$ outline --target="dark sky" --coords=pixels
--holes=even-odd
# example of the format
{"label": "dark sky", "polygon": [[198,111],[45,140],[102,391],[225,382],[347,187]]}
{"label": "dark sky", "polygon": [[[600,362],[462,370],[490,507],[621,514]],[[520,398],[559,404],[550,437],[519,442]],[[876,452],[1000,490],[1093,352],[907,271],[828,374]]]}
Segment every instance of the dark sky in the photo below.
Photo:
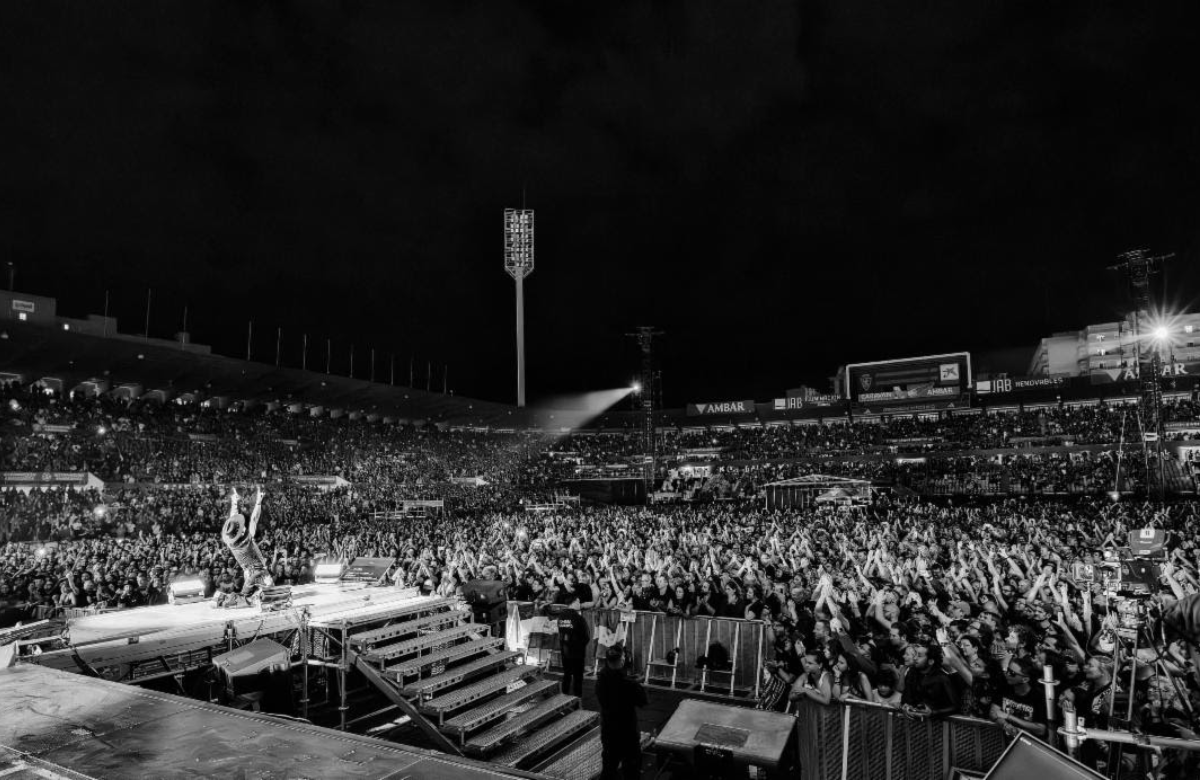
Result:
{"label": "dark sky", "polygon": [[1197,218],[1200,214],[1200,27],[1195,0],[1157,3],[824,0],[812,1],[504,2],[58,2],[14,0],[0,4],[0,255],[17,263],[18,289],[58,296],[63,314],[100,312],[107,288],[123,331],[140,331],[147,287],[154,289],[151,334],[169,337],[187,304],[193,338],[234,356],[244,351],[247,319],[255,320],[257,357],[273,360],[275,327],[284,328],[284,363],[298,365],[302,331],[311,335],[310,367],[330,336],[342,373],[351,342],[363,375],[366,349],[395,354],[403,379],[414,355],[420,385],[428,361],[459,395],[513,400],[513,289],[502,267],[502,209],[526,204],[538,212],[537,269],[526,285],[530,397],[622,385],[637,371],[637,352],[623,334],[644,323],[666,331],[660,350],[667,402],[773,397],[800,383],[821,384],[841,363],[943,351],[1031,347],[1042,334],[1115,318],[1124,288],[1104,267],[1132,246],[1177,253],[1165,281],[1171,298],[1187,305],[1200,290]]}

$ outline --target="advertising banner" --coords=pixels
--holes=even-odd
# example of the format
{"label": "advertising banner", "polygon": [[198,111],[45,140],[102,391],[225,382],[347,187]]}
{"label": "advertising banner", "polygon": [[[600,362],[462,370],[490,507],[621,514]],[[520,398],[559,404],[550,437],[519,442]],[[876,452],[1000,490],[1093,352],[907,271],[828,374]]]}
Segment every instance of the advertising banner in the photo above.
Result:
{"label": "advertising banner", "polygon": [[97,477],[88,472],[23,472],[9,471],[0,473],[0,486],[11,488],[25,489],[42,488],[68,488],[72,489],[101,488],[104,483]]}
{"label": "advertising banner", "polygon": [[903,413],[928,409],[942,409],[968,405],[972,374],[969,353],[964,352],[848,365],[844,372],[844,392],[856,411],[875,414],[892,412]]}
{"label": "advertising banner", "polygon": [[756,409],[754,400],[742,400],[740,401],[724,401],[705,403],[691,403],[687,404],[686,412],[688,416],[703,416],[739,414],[754,414]]}
{"label": "advertising banner", "polygon": [[[1139,370],[1136,364],[1124,367],[1109,369],[1098,369],[1090,372],[1091,384],[1106,384],[1116,382],[1136,381],[1139,377]],[[1200,362],[1183,363],[1179,362],[1164,362],[1161,366],[1160,373],[1162,378],[1177,378],[1200,377]],[[1147,362],[1143,364],[1145,371],[1151,371],[1151,363]]]}
{"label": "advertising banner", "polygon": [[1066,386],[1068,378],[1060,376],[1044,376],[1040,377],[1010,377],[988,380],[977,380],[975,389],[977,394],[1001,394],[1037,390],[1058,389]]}

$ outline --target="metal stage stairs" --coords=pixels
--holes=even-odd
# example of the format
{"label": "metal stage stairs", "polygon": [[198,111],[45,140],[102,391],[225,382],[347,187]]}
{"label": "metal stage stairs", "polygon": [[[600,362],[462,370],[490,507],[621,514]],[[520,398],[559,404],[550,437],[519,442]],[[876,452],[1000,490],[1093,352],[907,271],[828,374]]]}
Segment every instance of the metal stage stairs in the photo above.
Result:
{"label": "metal stage stairs", "polygon": [[600,773],[599,714],[582,709],[579,698],[561,693],[559,681],[544,679],[541,665],[523,665],[524,653],[505,650],[503,638],[490,636],[489,626],[469,622],[470,612],[456,610],[452,600],[426,602],[422,609],[398,616],[392,624],[348,636],[350,656],[355,667],[443,751],[465,754],[514,768],[553,767],[553,774],[563,780],[593,780]]}

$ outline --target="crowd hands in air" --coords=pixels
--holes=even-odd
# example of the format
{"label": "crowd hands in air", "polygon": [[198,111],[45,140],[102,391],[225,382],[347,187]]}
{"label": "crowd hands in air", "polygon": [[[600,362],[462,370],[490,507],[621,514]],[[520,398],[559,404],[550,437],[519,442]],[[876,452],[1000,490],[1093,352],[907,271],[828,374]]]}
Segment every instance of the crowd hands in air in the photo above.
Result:
{"label": "crowd hands in air", "polygon": [[[1047,724],[1040,678],[1051,668],[1062,703],[1089,714],[1092,726],[1109,725],[1110,700],[1127,701],[1131,653],[1121,652],[1118,603],[1098,583],[1081,580],[1079,564],[1095,564],[1131,530],[1151,525],[1172,531],[1174,542],[1151,613],[1200,588],[1200,510],[1195,502],[1155,505],[1100,498],[1113,487],[1114,452],[959,454],[908,466],[869,450],[895,438],[938,437],[959,451],[1018,446],[1020,437],[1067,437],[1082,443],[1111,444],[1120,432],[1121,409],[1055,410],[939,421],[669,434],[666,458],[709,447],[719,465],[700,483],[677,472],[661,481],[668,494],[717,485],[713,497],[754,497],[770,480],[810,473],[882,478],[926,488],[926,494],[1089,494],[1036,500],[1012,497],[977,505],[899,497],[853,513],[812,509],[769,512],[745,502],[527,513],[519,503],[545,501],[562,478],[636,454],[636,436],[592,435],[561,438],[391,427],[280,414],[246,414],[107,399],[55,399],[10,387],[3,396],[3,469],[89,471],[114,484],[106,491],[0,491],[0,624],[68,608],[120,608],[164,603],[170,581],[199,578],[208,592],[241,589],[242,572],[219,537],[230,485],[264,484],[267,495],[257,537],[277,585],[311,583],[315,563],[365,556],[393,558],[395,583],[452,596],[473,578],[500,578],[514,599],[557,603],[577,596],[584,607],[648,610],[686,616],[766,620],[775,650],[765,667],[767,706],[781,709],[802,698],[822,703],[858,699],[899,707],[913,714],[977,716],[1042,735]],[[1200,680],[1188,652],[1175,641],[1159,664],[1140,663],[1133,692],[1138,727],[1193,737],[1190,709],[1200,708]],[[445,499],[448,516],[395,518],[405,498]],[[292,479],[315,474],[344,477],[351,485],[323,491]],[[1141,468],[1128,450],[1125,489],[1138,486]],[[1181,404],[1170,414],[1195,417],[1194,405]],[[454,478],[482,476],[486,485],[462,485]],[[66,432],[38,433],[40,425],[70,426]]]}

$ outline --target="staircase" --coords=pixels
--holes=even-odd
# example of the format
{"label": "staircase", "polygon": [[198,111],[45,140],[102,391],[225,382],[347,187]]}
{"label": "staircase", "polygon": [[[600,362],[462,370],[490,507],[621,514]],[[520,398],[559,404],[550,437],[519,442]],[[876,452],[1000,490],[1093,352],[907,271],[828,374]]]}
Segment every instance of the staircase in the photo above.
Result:
{"label": "staircase", "polygon": [[582,709],[580,698],[561,693],[559,681],[543,679],[541,665],[524,665],[524,653],[505,650],[503,637],[491,637],[488,625],[468,622],[471,613],[457,610],[452,600],[429,600],[422,609],[380,628],[350,634],[349,641],[356,668],[445,751],[460,753],[516,769],[555,768],[551,775],[567,780],[591,780],[600,774],[599,714]]}

